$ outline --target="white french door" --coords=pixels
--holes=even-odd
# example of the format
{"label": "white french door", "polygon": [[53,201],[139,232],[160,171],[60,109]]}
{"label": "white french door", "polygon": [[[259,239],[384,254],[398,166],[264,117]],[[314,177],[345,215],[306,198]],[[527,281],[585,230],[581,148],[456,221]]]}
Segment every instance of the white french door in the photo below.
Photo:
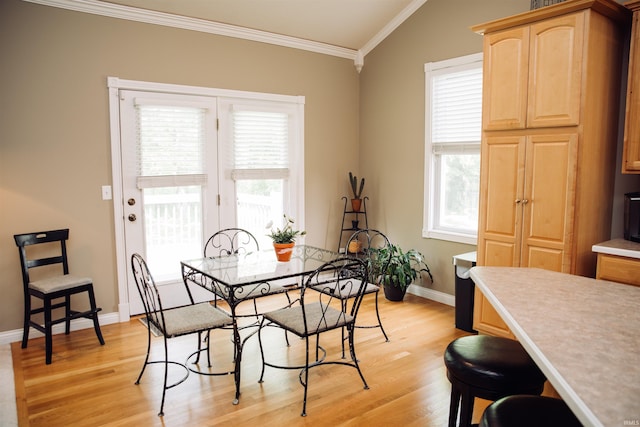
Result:
{"label": "white french door", "polygon": [[[124,225],[127,259],[137,252],[145,258],[163,297],[163,304],[171,307],[187,303],[180,272],[180,260],[201,257],[203,246],[203,236],[208,236],[218,229],[218,207],[216,98],[131,91],[120,91]],[[134,279],[128,274],[130,314],[137,314],[144,311]]]}
{"label": "white french door", "polygon": [[[265,244],[265,225],[271,220],[278,221],[284,213],[297,219],[297,225],[304,230],[304,97],[268,94],[125,80],[109,76],[115,232],[120,320],[127,321],[130,315],[142,313],[143,308],[130,267],[131,254],[138,253],[144,256],[159,287],[165,307],[187,303],[179,261],[201,257],[204,243],[216,230],[235,226],[246,228]],[[206,290],[191,287],[197,301],[212,299]]]}

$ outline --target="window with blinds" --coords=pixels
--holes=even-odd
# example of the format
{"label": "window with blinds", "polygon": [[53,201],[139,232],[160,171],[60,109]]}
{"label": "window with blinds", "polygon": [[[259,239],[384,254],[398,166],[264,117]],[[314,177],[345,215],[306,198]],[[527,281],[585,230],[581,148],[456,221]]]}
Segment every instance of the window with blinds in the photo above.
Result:
{"label": "window with blinds", "polygon": [[136,155],[137,183],[139,189],[184,185],[201,185],[206,183],[205,160],[205,117],[206,109],[192,106],[157,105],[158,100],[148,100],[135,98],[136,114],[136,134],[138,143]]}
{"label": "window with blinds", "polygon": [[289,172],[289,115],[281,112],[255,111],[248,111],[237,109],[232,113],[233,139],[233,170],[232,175],[233,179],[266,178],[288,178]]}
{"label": "window with blinds", "polygon": [[222,216],[222,225],[234,224],[251,232],[258,240],[261,248],[270,246],[271,242],[267,235],[266,225],[271,222],[280,225],[284,213],[302,222],[303,184],[303,167],[301,128],[303,115],[300,105],[287,102],[250,102],[234,99],[221,99],[219,105],[221,140],[229,142],[222,145],[221,157],[223,164],[223,192],[228,198],[223,198],[222,203],[234,207],[233,217]]}
{"label": "window with blinds", "polygon": [[424,236],[475,244],[477,234],[482,104],[482,53],[438,62],[425,64],[426,83],[425,152],[425,183]]}

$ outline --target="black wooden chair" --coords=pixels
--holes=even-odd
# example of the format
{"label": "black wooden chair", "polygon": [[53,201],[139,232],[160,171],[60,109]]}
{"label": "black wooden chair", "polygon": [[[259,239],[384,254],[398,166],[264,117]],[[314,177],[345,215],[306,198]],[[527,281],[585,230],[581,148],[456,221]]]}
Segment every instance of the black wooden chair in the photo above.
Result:
{"label": "black wooden chair", "polygon": [[[30,328],[32,327],[45,335],[45,342],[46,364],[50,364],[52,360],[52,329],[54,325],[65,322],[65,334],[69,334],[71,321],[80,318],[86,318],[92,320],[96,334],[101,345],[105,345],[101,332],[97,313],[101,310],[96,305],[92,279],[69,274],[66,244],[69,234],[69,229],[56,230],[14,235],[14,239],[19,249],[23,282],[24,298],[24,318],[22,348],[27,348]],[[89,301],[89,309],[82,311],[71,310],[71,296],[80,293],[87,293]],[[52,311],[64,307],[64,315],[56,319],[52,319]],[[42,307],[33,308],[32,303],[32,298],[42,299]],[[40,321],[32,316],[43,313],[44,321]],[[59,264],[60,270],[55,271],[49,266]],[[37,244],[38,248],[26,249]]]}
{"label": "black wooden chair", "polygon": [[[159,292],[145,261],[139,254],[132,254],[131,265],[136,284],[145,309],[148,333],[147,351],[144,363],[135,384],[139,384],[147,365],[158,363],[164,365],[163,392],[158,416],[163,416],[166,391],[184,382],[188,377],[190,372],[206,375],[225,375],[234,374],[237,382],[238,367],[236,366],[233,371],[222,371],[212,372],[212,367],[209,348],[210,340],[203,340],[202,333],[206,331],[207,337],[211,330],[232,325],[232,319],[230,315],[207,302],[195,304],[191,297],[191,304],[164,310]],[[189,355],[184,363],[169,360],[168,339],[198,333],[198,349]],[[164,358],[157,360],[150,360],[151,346],[151,331],[152,327],[163,336]],[[192,356],[199,356],[202,351],[207,353],[209,371],[205,371],[191,367],[195,362],[191,362]],[[179,379],[168,385],[169,366],[177,366],[184,369],[184,375]],[[202,341],[206,341],[206,347],[202,347]]]}
{"label": "black wooden chair", "polygon": [[[299,380],[304,389],[302,416],[306,416],[309,370],[315,367],[329,364],[349,366],[356,369],[362,380],[365,390],[369,388],[362,373],[356,356],[354,336],[356,320],[367,283],[367,266],[362,260],[346,257],[342,257],[326,263],[307,278],[301,287],[299,304],[270,312],[264,313],[258,334],[262,363],[262,370],[259,382],[263,381],[266,366],[281,369],[300,369]],[[283,365],[265,360],[263,332],[267,326],[276,326],[303,338],[306,352],[304,365]],[[330,331],[343,328],[347,330],[351,361],[327,359],[327,352],[320,344],[320,334]],[[336,296],[330,292],[314,292],[323,287],[340,289],[353,295],[350,306],[347,310],[335,308],[333,302],[338,300]],[[310,343],[315,336],[315,349]],[[341,300],[338,307],[344,307]]]}

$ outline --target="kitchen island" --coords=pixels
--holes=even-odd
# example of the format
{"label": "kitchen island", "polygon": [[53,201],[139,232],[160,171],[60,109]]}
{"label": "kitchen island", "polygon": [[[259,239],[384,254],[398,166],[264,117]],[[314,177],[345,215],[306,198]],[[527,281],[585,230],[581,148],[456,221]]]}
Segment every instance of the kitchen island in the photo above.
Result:
{"label": "kitchen island", "polygon": [[541,369],[555,389],[585,426],[611,426],[640,425],[640,288],[612,282],[538,269],[510,267],[473,267],[469,273],[472,279]]}

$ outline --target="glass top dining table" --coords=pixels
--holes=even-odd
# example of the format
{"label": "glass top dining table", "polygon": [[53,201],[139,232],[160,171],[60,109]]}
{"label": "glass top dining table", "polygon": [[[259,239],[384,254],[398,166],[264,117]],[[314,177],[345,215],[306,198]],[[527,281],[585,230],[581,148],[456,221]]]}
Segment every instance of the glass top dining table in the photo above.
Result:
{"label": "glass top dining table", "polygon": [[243,345],[246,340],[240,337],[238,322],[237,306],[244,301],[253,301],[258,298],[299,288],[302,280],[327,262],[341,256],[338,252],[307,245],[295,245],[289,262],[278,262],[273,249],[269,250],[236,254],[222,257],[200,258],[182,261],[181,267],[184,283],[190,295],[189,284],[191,283],[206,289],[228,304],[233,323],[234,344],[236,348],[235,371],[236,396],[233,404],[239,404],[240,388],[240,371]]}

